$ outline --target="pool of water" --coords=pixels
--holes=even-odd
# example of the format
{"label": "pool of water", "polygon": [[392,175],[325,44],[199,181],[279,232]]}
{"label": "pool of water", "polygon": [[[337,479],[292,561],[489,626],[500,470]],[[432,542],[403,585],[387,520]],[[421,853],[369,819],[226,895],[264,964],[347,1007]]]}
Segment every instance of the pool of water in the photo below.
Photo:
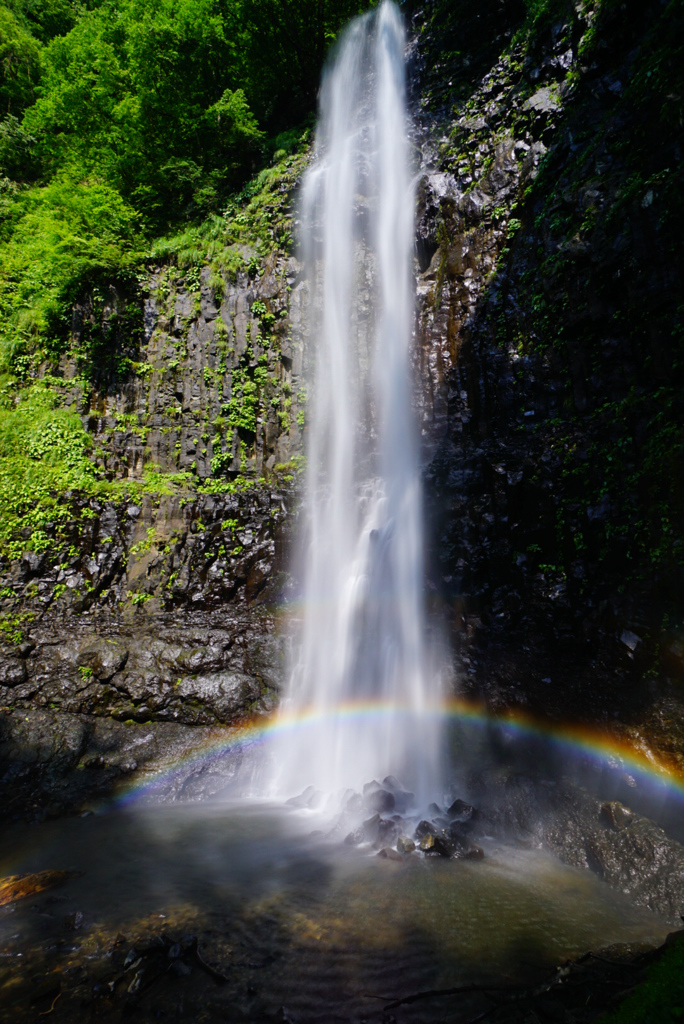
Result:
{"label": "pool of water", "polygon": [[[89,1019],[96,1004],[98,1019],[119,1019],[124,1004],[113,995],[93,1005],[93,994],[113,977],[112,949],[161,935],[170,943],[190,932],[198,938],[203,958],[226,977],[223,986],[194,966],[187,977],[160,980],[130,1006],[131,996],[122,997],[134,1019],[220,1020],[312,1020],[383,1020],[387,1003],[421,991],[482,984],[515,985],[542,979],[554,963],[618,943],[661,943],[669,930],[665,922],[599,881],[591,872],[571,869],[542,852],[484,839],[484,861],[427,859],[416,853],[401,863],[382,860],[373,849],[344,846],[344,833],[325,834],[329,824],[315,813],[265,803],[213,801],[177,806],[146,806],[6,831],[0,842],[0,874],[66,869],[80,873],[61,887],[0,910],[0,1006],[5,1007],[5,1020],[33,1019],[29,979],[60,976],[62,993],[51,1014],[51,1021]],[[435,1020],[434,1000],[427,999],[392,1010],[396,1020]],[[458,1000],[464,1014],[476,994]]]}

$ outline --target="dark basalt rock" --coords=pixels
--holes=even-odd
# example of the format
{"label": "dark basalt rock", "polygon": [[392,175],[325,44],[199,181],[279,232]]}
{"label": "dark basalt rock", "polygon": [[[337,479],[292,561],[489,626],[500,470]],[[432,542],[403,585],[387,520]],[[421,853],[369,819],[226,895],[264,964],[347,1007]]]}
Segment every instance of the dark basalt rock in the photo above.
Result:
{"label": "dark basalt rock", "polygon": [[389,790],[394,797],[396,810],[401,814],[407,813],[414,804],[415,798],[414,794],[406,790],[400,782],[395,777],[390,775],[384,778],[382,784],[385,789]]}
{"label": "dark basalt rock", "polygon": [[395,843],[399,835],[399,826],[391,820],[381,819],[378,828],[378,837],[377,842],[385,845]]}
{"label": "dark basalt rock", "polygon": [[447,858],[451,856],[450,850],[445,841],[440,836],[427,832],[420,838],[419,849],[428,856],[439,856]]}
{"label": "dark basalt rock", "polygon": [[631,824],[634,819],[633,813],[618,801],[612,801],[602,804],[600,814],[600,820],[614,829],[619,831]]}
{"label": "dark basalt rock", "polygon": [[416,839],[420,839],[427,834],[439,831],[432,822],[423,819],[417,825],[414,832],[414,836]]}
{"label": "dark basalt rock", "polygon": [[366,840],[372,842],[376,841],[380,833],[382,819],[379,813],[377,813],[362,823],[362,828],[363,834]]}
{"label": "dark basalt rock", "polygon": [[26,682],[28,676],[26,663],[18,658],[6,657],[0,660],[0,687],[5,687],[10,688]]}
{"label": "dark basalt rock", "polygon": [[360,827],[348,833],[344,840],[345,845],[355,846],[363,843],[366,839],[364,828]]}
{"label": "dark basalt rock", "polygon": [[448,809],[447,813],[451,821],[464,822],[470,821],[475,815],[475,808],[471,805],[460,799],[456,799]]}
{"label": "dark basalt rock", "polygon": [[620,890],[638,905],[647,907],[679,925],[684,908],[684,846],[670,837],[652,820],[634,814],[629,823],[618,829],[611,824],[602,809],[602,802],[583,789],[561,780],[553,789],[542,787],[538,781],[519,773],[486,773],[481,780],[481,827],[488,833],[509,840],[513,838],[545,848],[564,862],[576,867],[594,871],[606,883]]}
{"label": "dark basalt rock", "polygon": [[382,813],[386,813],[395,809],[395,798],[393,794],[383,789],[379,789],[368,792],[364,796],[364,802],[367,808]]}

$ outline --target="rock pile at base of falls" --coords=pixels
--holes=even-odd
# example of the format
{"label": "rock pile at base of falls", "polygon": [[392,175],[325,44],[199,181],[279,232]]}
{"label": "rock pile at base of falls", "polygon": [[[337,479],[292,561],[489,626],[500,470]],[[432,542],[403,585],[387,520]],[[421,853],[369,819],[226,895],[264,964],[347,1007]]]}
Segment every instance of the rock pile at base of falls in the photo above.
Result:
{"label": "rock pile at base of falls", "polygon": [[[476,803],[456,797],[445,809],[434,803],[421,810],[411,795],[392,777],[365,785],[362,793],[347,790],[329,830],[316,834],[392,861],[405,861],[418,857],[457,860],[481,860],[493,844],[543,850],[574,867],[589,870],[636,903],[679,925],[684,914],[684,846],[653,821],[615,800],[605,801],[565,777],[551,781],[507,768],[470,773],[463,787]],[[312,786],[289,802],[292,807],[324,810],[324,798]],[[395,797],[393,809],[388,796]],[[374,810],[380,804],[388,810]]]}
{"label": "rock pile at base of falls", "polygon": [[[452,859],[481,860],[485,855],[482,847],[473,842],[470,833],[477,818],[475,807],[458,798],[446,810],[431,802],[426,811],[430,818],[424,818],[415,804],[415,795],[405,789],[395,777],[388,776],[380,783],[374,780],[364,785],[362,793],[347,789],[342,798],[342,810],[329,835],[334,838],[346,832],[344,845],[377,850],[380,858],[400,861],[411,855]],[[297,809],[317,809],[323,804],[323,795],[310,785],[300,794],[288,800],[286,804]]]}

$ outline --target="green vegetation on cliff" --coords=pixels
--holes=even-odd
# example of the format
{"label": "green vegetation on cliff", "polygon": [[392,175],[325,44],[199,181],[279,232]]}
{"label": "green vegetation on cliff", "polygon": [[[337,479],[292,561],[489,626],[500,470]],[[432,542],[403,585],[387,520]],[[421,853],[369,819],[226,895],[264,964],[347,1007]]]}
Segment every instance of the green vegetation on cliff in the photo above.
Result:
{"label": "green vegetation on cliff", "polygon": [[[86,420],[91,396],[153,369],[138,362],[142,323],[141,285],[159,263],[171,268],[165,286],[171,303],[179,287],[199,297],[199,272],[209,264],[216,293],[240,268],[255,276],[265,256],[276,247],[286,253],[292,245],[291,198],[305,161],[322,62],[341,27],[366,4],[354,1],[278,0],[85,0],[10,0],[0,11],[0,547],[10,557],[45,543],[40,524],[70,517],[63,492],[101,495],[199,484],[186,472],[168,476],[151,465],[135,479],[115,479],[101,471]],[[256,379],[266,371],[246,365],[238,370],[226,417],[245,432],[261,403],[269,401],[286,417],[289,398]],[[219,477],[231,460],[219,449],[212,463]],[[77,368],[78,378],[64,381],[65,361]],[[148,429],[134,417],[141,438]],[[224,355],[216,372],[227,373]],[[224,478],[213,489],[231,486]]]}
{"label": "green vegetation on cliff", "polygon": [[130,277],[143,263],[157,237],[184,225],[224,214],[230,199],[262,165],[296,147],[303,131],[291,129],[312,113],[318,77],[326,49],[339,29],[361,5],[345,0],[330,4],[204,0],[131,0],[80,5],[17,0],[0,11],[0,208],[2,363],[9,370],[18,351],[64,342],[71,306],[84,289],[99,282]]}

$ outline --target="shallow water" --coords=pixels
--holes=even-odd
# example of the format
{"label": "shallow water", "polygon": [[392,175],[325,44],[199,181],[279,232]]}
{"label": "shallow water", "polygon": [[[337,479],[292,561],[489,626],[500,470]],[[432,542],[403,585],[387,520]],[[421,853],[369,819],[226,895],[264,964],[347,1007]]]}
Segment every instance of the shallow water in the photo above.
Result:
{"label": "shallow water", "polygon": [[[62,970],[94,970],[120,932],[128,943],[163,930],[178,937],[189,930],[199,937],[204,956],[227,976],[229,984],[220,988],[203,978],[151,990],[147,998],[155,1007],[176,1004],[184,985],[202,1007],[201,985],[208,985],[206,997],[240,1009],[250,1021],[284,1006],[299,1019],[378,1020],[384,1001],[421,991],[486,981],[507,984],[541,979],[548,968],[573,956],[616,943],[661,942],[669,929],[657,916],[633,906],[590,873],[568,868],[541,852],[485,843],[487,858],[481,862],[428,860],[415,853],[402,864],[380,860],[373,851],[343,846],[343,833],[327,839],[310,833],[325,824],[315,814],[262,804],[229,804],[218,801],[180,807],[149,807],[19,829],[4,834],[0,851],[1,874],[62,868],[84,872],[61,889],[22,902],[0,914],[0,960],[13,968],[0,984],[22,971],[21,961],[46,970],[52,961]],[[433,1019],[431,1001],[395,1010],[398,1020]],[[76,910],[83,914],[83,927],[65,937],[63,919]]]}

